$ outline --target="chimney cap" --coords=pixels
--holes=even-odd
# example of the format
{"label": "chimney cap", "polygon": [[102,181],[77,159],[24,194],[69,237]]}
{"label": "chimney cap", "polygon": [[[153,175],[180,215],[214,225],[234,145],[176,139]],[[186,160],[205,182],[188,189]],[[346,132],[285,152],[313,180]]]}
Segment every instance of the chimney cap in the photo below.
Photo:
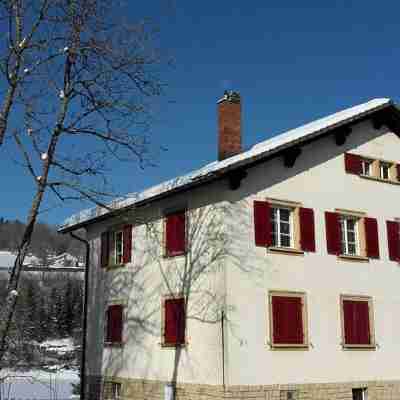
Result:
{"label": "chimney cap", "polygon": [[228,101],[234,103],[240,103],[241,100],[239,92],[231,90],[225,90],[224,95],[217,103],[221,103],[225,101]]}

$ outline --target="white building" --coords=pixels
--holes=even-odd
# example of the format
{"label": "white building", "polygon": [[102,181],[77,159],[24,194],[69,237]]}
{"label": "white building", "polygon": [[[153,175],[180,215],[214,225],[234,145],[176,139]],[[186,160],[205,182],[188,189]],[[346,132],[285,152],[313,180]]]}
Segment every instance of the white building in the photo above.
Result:
{"label": "white building", "polygon": [[400,113],[389,99],[378,99],[344,110],[267,140],[243,152],[240,137],[241,106],[239,94],[229,92],[218,102],[219,126],[219,160],[192,173],[115,202],[115,212],[100,209],[90,210],[70,218],[60,230],[64,232],[86,227],[91,246],[86,372],[92,398],[98,398],[102,386],[103,398],[144,399],[176,398],[187,400],[247,398],[268,400],[323,399],[400,399],[400,370],[398,366],[400,351],[400,233],[399,227],[400,173]]}

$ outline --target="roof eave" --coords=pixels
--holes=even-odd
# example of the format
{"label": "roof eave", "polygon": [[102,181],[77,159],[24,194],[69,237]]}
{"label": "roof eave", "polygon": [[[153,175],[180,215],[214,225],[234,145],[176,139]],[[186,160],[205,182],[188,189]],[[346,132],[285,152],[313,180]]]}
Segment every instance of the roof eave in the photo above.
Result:
{"label": "roof eave", "polygon": [[347,119],[341,121],[328,127],[323,128],[303,137],[299,138],[268,151],[263,152],[245,159],[240,160],[227,166],[200,177],[195,180],[145,199],[138,201],[131,205],[126,206],[76,224],[59,228],[57,232],[65,234],[83,228],[87,226],[110,218],[132,209],[141,207],[148,203],[156,201],[180,192],[186,191],[194,187],[199,186],[214,180],[222,178],[225,174],[233,170],[248,167],[254,164],[275,156],[282,151],[295,146],[311,141],[337,129],[353,123],[360,122],[375,113],[387,108],[391,108],[400,121],[400,111],[391,100],[386,103]]}

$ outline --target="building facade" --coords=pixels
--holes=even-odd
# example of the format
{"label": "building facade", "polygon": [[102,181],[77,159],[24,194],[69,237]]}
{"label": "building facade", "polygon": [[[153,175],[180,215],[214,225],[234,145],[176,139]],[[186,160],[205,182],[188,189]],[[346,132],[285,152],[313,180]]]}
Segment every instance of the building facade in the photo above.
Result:
{"label": "building facade", "polygon": [[116,203],[114,212],[96,210],[71,218],[60,230],[65,232],[85,226],[91,246],[86,369],[88,398],[153,399],[212,399],[320,400],[324,399],[369,400],[400,399],[400,377],[397,359],[400,352],[400,293],[398,289],[400,252],[400,164],[399,112],[389,99],[377,99],[321,119],[261,143],[246,152],[241,151],[240,123],[241,113],[240,96],[228,92],[219,103],[219,161],[191,174]]}

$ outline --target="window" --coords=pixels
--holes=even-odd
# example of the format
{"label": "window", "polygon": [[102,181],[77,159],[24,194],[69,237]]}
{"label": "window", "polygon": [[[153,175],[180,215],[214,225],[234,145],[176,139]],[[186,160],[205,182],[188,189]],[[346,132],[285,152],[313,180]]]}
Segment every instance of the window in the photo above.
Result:
{"label": "window", "polygon": [[352,391],[352,399],[355,400],[368,400],[368,397],[367,388],[353,388]]}
{"label": "window", "polygon": [[117,400],[121,399],[122,388],[122,384],[118,382],[114,382],[106,381],[105,383],[104,381],[103,396],[104,400]]}
{"label": "window", "polygon": [[101,265],[103,268],[113,266],[120,266],[125,264],[131,262],[132,252],[132,225],[126,225],[121,229],[115,229],[101,233],[101,256],[100,254]]}
{"label": "window", "polygon": [[165,225],[165,250],[166,256],[170,257],[184,254],[186,250],[186,215],[185,211],[180,211],[166,216]]}
{"label": "window", "polygon": [[347,255],[359,255],[359,249],[358,226],[358,219],[354,217],[345,216],[341,216],[340,220],[341,228],[341,244],[342,254]]}
{"label": "window", "polygon": [[368,297],[343,296],[341,297],[342,317],[342,323],[343,347],[374,347],[374,342],[372,326],[372,299]]}
{"label": "window", "polygon": [[107,309],[106,313],[105,334],[105,342],[108,344],[122,344],[123,320],[123,305],[110,305]]}
{"label": "window", "polygon": [[271,234],[272,246],[281,247],[293,247],[293,210],[288,208],[273,207],[270,209],[271,227]]}
{"label": "window", "polygon": [[315,240],[314,217],[313,209],[301,207],[299,203],[281,200],[269,199],[269,201],[254,201],[254,222],[255,244],[257,246],[270,248],[271,251],[281,251],[291,253],[315,252]]}
{"label": "window", "polygon": [[380,258],[378,230],[378,224],[375,218],[368,217],[362,212],[343,210],[336,210],[339,212],[325,212],[325,217],[327,248],[328,254],[334,254],[338,256],[368,261],[368,258]]}
{"label": "window", "polygon": [[186,318],[185,311],[185,299],[182,297],[178,298],[168,298],[164,300],[164,305],[163,309],[164,313],[163,318],[164,325],[163,330],[163,345],[168,346],[175,347],[179,345],[184,345],[185,343]]}
{"label": "window", "polygon": [[119,232],[115,232],[113,236],[114,238],[113,243],[114,241],[114,246],[113,263],[119,265],[117,264],[122,264],[123,260],[123,232],[121,231],[117,231]]}
{"label": "window", "polygon": [[389,180],[390,178],[390,173],[391,165],[388,163],[384,162],[380,162],[380,178],[384,180]]}
{"label": "window", "polygon": [[373,175],[372,170],[372,165],[373,161],[369,159],[363,159],[362,162],[362,174],[366,176],[370,176]]}
{"label": "window", "polygon": [[363,177],[370,178],[379,181],[388,181],[391,183],[400,183],[400,164],[391,161],[366,158],[356,154],[345,153],[345,169],[346,173],[351,174],[359,175]]}
{"label": "window", "polygon": [[269,296],[270,300],[270,338],[272,347],[307,347],[307,339],[305,330],[306,324],[305,295],[301,293],[283,292],[271,292]]}

